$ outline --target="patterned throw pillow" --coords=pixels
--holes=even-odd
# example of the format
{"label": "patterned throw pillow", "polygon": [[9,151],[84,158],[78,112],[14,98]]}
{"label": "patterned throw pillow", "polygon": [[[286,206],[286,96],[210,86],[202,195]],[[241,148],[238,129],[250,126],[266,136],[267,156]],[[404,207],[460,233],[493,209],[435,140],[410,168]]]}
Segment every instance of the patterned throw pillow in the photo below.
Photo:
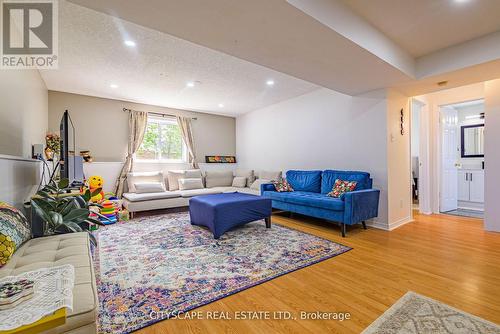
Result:
{"label": "patterned throw pillow", "polygon": [[294,190],[290,184],[285,180],[287,179],[282,179],[278,181],[272,181],[273,186],[274,185],[277,192],[293,192]]}
{"label": "patterned throw pillow", "polygon": [[31,238],[31,232],[28,221],[20,211],[6,203],[0,202],[0,267],[5,265],[16,249],[18,249],[23,243]]}
{"label": "patterned throw pillow", "polygon": [[340,197],[347,192],[353,191],[358,183],[355,181],[345,181],[338,179],[336,179],[335,183],[331,192],[328,193],[327,196],[338,198]]}

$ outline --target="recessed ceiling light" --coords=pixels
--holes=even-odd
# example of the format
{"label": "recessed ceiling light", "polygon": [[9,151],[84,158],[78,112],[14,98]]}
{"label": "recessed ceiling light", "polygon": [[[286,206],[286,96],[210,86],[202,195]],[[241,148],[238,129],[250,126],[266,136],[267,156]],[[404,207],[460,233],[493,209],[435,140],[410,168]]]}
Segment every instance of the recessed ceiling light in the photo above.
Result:
{"label": "recessed ceiling light", "polygon": [[270,79],[271,80],[267,80],[266,83],[268,86],[273,86],[275,84],[274,80]]}
{"label": "recessed ceiling light", "polygon": [[466,3],[470,1],[471,0],[454,0],[455,3]]}
{"label": "recessed ceiling light", "polygon": [[219,103],[218,106],[220,108],[224,108],[224,104],[223,103]]}
{"label": "recessed ceiling light", "polygon": [[195,82],[187,82],[186,86],[191,88],[195,86]]}
{"label": "recessed ceiling light", "polygon": [[136,45],[136,43],[134,41],[130,40],[125,40],[124,43],[126,46],[131,47],[135,47]]}
{"label": "recessed ceiling light", "polygon": [[110,87],[114,89],[118,88],[119,86],[116,84],[110,84]]}

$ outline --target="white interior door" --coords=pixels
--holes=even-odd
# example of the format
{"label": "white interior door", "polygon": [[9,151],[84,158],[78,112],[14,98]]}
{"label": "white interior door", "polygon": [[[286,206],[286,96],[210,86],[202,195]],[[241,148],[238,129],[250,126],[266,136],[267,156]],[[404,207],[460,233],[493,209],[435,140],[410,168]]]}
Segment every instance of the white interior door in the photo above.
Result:
{"label": "white interior door", "polygon": [[458,171],[456,165],[459,151],[458,142],[458,120],[457,111],[450,107],[441,107],[442,129],[441,154],[442,159],[441,164],[442,171],[441,175],[440,204],[440,211],[443,212],[454,210],[458,208]]}

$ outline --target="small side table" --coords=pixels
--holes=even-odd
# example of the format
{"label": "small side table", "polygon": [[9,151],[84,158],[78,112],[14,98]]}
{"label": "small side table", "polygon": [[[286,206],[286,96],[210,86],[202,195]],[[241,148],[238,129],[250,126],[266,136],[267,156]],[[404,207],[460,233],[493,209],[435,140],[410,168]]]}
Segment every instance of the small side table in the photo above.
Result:
{"label": "small side table", "polygon": [[65,324],[66,320],[66,308],[61,308],[55,312],[51,315],[46,316],[39,320],[31,324],[22,326],[12,330],[4,331],[0,331],[0,334],[34,334],[42,332],[56,327]]}

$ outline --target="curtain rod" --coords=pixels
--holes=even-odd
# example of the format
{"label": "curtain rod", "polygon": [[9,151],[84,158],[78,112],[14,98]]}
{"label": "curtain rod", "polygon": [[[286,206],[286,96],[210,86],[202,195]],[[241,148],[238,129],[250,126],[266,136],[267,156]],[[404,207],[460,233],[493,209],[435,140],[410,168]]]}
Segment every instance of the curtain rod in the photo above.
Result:
{"label": "curtain rod", "polygon": [[[169,116],[170,117],[176,117],[179,115],[167,114],[152,112],[146,112],[149,114],[155,115],[163,117]],[[123,112],[132,112],[133,110],[127,108],[123,108]],[[191,117],[192,120],[197,120],[197,118],[195,117]]]}

